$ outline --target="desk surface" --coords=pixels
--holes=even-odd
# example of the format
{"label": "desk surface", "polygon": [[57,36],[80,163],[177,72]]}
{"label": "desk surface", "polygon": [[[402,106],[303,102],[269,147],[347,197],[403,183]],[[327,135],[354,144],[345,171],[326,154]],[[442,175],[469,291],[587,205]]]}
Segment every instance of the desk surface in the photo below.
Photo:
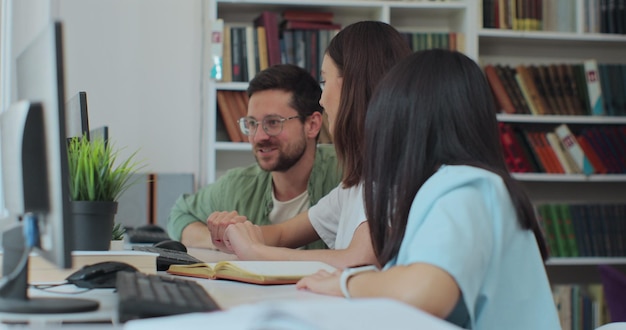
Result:
{"label": "desk surface", "polygon": [[[116,324],[117,316],[117,298],[113,289],[98,289],[76,294],[46,292],[31,288],[29,292],[30,297],[55,296],[94,299],[100,301],[100,309],[94,312],[56,315],[27,315],[0,313],[0,320],[7,322],[23,322],[28,324],[30,328],[40,328],[53,329],[57,328],[96,329],[136,329],[175,328],[180,325],[185,329],[205,325],[209,322],[213,326],[221,325],[229,329],[249,329],[249,324],[256,324],[260,316],[267,324],[269,329],[279,325],[286,329],[284,321],[292,325],[309,325],[307,329],[335,328],[340,325],[344,328],[353,328],[354,324],[360,329],[380,329],[390,325],[396,329],[413,328],[444,329],[460,329],[406,305],[388,300],[365,300],[359,299],[350,301],[342,298],[320,295],[305,291],[297,290],[294,285],[274,285],[264,286],[224,280],[213,280],[185,277],[199,283],[226,312],[214,313],[198,313],[128,322],[124,325]],[[189,249],[189,253],[199,259],[208,262],[215,262],[223,260],[236,260],[235,256],[217,251],[201,249]],[[61,287],[65,292],[80,290],[73,286],[66,285]],[[7,327],[25,328],[23,323]],[[158,273],[163,275],[172,276],[163,272]]]}
{"label": "desk surface", "polygon": [[[7,322],[27,322],[34,325],[45,323],[46,327],[57,325],[63,322],[110,322],[117,319],[116,312],[116,295],[113,289],[98,289],[87,291],[69,285],[65,285],[48,291],[31,288],[29,290],[29,297],[62,297],[92,299],[100,301],[99,311],[70,314],[47,314],[29,315],[10,313],[0,313],[0,320]],[[196,281],[214,298],[221,308],[226,309],[239,305],[271,300],[296,299],[329,299],[326,297],[295,289],[295,285],[281,285],[263,286],[223,280],[212,280],[188,277],[183,278]],[[187,253],[205,262],[215,262],[225,260],[236,260],[236,256],[214,250],[191,248]],[[173,276],[164,272],[157,272],[162,275]]]}

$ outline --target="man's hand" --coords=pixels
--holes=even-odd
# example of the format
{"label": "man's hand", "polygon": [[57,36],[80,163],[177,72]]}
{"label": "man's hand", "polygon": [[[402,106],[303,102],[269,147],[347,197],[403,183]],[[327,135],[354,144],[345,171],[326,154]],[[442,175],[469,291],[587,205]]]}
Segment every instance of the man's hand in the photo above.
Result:
{"label": "man's hand", "polygon": [[242,223],[247,221],[246,217],[238,214],[237,211],[223,211],[212,213],[207,219],[207,225],[208,229],[211,234],[211,238],[213,243],[215,247],[224,252],[233,253],[233,251],[226,247],[224,243],[224,234],[227,227],[232,224],[238,223]]}

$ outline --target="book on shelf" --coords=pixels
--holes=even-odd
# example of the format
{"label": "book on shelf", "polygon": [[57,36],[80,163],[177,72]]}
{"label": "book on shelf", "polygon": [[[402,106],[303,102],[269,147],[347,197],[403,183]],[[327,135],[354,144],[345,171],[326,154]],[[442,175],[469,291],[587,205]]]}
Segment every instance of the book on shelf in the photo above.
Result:
{"label": "book on shelf", "polygon": [[232,74],[232,81],[239,82],[244,81],[244,73],[245,33],[245,27],[231,27],[231,52]]}
{"label": "book on shelf", "polygon": [[341,30],[341,24],[331,23],[324,23],[308,21],[290,20],[284,20],[280,25],[280,29],[288,29],[293,30],[297,29],[306,30]]}
{"label": "book on shelf", "polygon": [[232,49],[231,40],[231,26],[228,24],[224,24],[223,35],[223,45],[222,49],[223,51],[222,64],[222,68],[223,72],[221,82],[229,82],[233,81],[232,78],[232,54],[231,47]]}
{"label": "book on shelf", "polygon": [[530,111],[534,115],[540,115],[544,114],[544,108],[540,107],[538,99],[540,97],[536,88],[532,83],[532,80],[528,73],[522,65],[520,65],[515,68],[515,79],[521,91],[523,96],[526,101]]}
{"label": "book on shelf", "polygon": [[257,39],[257,43],[259,58],[259,71],[265,70],[269,65],[268,60],[268,56],[267,41],[266,36],[265,27],[261,26],[256,27]]}
{"label": "book on shelf", "polygon": [[591,111],[591,115],[596,115],[598,116],[605,115],[602,93],[598,64],[595,59],[584,60],[583,64],[589,102],[589,106]]}
{"label": "book on shelf", "polygon": [[[62,282],[70,275],[84,266],[101,262],[112,261],[124,262],[133,266],[142,272],[150,274],[156,274],[156,263],[158,254],[149,252],[129,250],[113,250],[109,251],[72,251],[72,267],[68,269],[62,269],[51,263],[35,252],[31,253],[29,257],[28,274],[28,283],[57,282]],[[0,262],[0,272],[2,267],[2,262]],[[0,251],[0,258],[4,255]]]}
{"label": "book on shelf", "polygon": [[285,20],[293,20],[315,22],[332,23],[334,16],[334,12],[324,11],[320,11],[298,10],[284,10],[282,13],[282,18]]}
{"label": "book on shelf", "polygon": [[585,74],[585,67],[583,63],[578,63],[576,64],[566,65],[566,68],[570,70],[569,72],[572,77],[571,81],[575,82],[577,89],[574,90],[578,93],[580,102],[579,106],[580,106],[584,115],[591,115],[591,103],[589,100],[589,90],[587,87],[587,78]]}
{"label": "book on shelf", "polygon": [[538,67],[534,65],[530,65],[525,67],[525,71],[526,70],[530,76],[531,80],[531,84],[534,84],[536,90],[539,96],[540,107],[543,107],[543,114],[547,115],[551,115],[558,114],[558,109],[553,108],[555,106],[553,97],[550,93],[547,83],[543,78]]}
{"label": "book on shelf", "polygon": [[268,58],[268,62],[269,66],[281,64],[280,44],[279,35],[279,29],[277,15],[276,13],[269,11],[264,11],[254,19],[254,26],[257,27],[261,26],[264,27],[266,35]]}
{"label": "book on shelf", "polygon": [[211,22],[210,41],[206,43],[209,48],[210,59],[209,70],[209,77],[213,79],[219,80],[223,80],[223,64],[222,66],[223,58],[223,39],[224,23],[222,19],[218,19]]}
{"label": "book on shelf", "polygon": [[484,70],[485,74],[493,93],[499,107],[504,113],[512,114],[516,113],[516,108],[513,103],[512,99],[507,92],[507,90],[502,80],[498,74],[495,66],[491,65],[485,65]]}
{"label": "book on shelf", "polygon": [[188,265],[171,265],[167,272],[170,274],[211,279],[223,279],[255,284],[269,285],[272,284],[294,284],[303,277],[313,274],[320,270],[325,270],[333,273],[336,269],[330,265],[317,261],[222,261],[215,263],[200,263]]}
{"label": "book on shelf", "polygon": [[219,90],[216,92],[217,104],[218,109],[222,119],[231,142],[241,142],[243,141],[237,121],[238,119],[238,113],[236,108],[236,104],[231,99],[230,91]]}
{"label": "book on shelf", "polygon": [[500,76],[509,95],[514,103],[517,113],[524,114],[530,114],[532,113],[524,96],[520,87],[517,82],[515,78],[515,70],[509,66],[496,65],[496,70]]}
{"label": "book on shelf", "polygon": [[533,95],[537,94],[531,94],[529,84],[524,77],[517,69],[514,69],[515,73],[514,78],[515,76],[515,81],[521,92],[524,100],[526,100],[526,104],[528,105],[528,109],[532,115],[541,115],[540,109],[537,105],[533,100]]}
{"label": "book on shelf", "polygon": [[554,152],[558,161],[566,174],[578,174],[582,172],[573,161],[561,143],[559,137],[553,132],[548,132],[544,134],[550,146]]}
{"label": "book on shelf", "polygon": [[608,171],[603,161],[585,136],[577,136],[576,138],[579,145],[588,159],[592,165],[594,169],[594,173],[599,174],[606,174]]}
{"label": "book on shelf", "polygon": [[499,123],[500,138],[504,153],[507,166],[511,172],[521,173],[532,172],[536,172],[537,170],[529,161],[530,157],[526,153],[521,144],[518,140],[518,136],[513,132],[513,128],[509,124]]}
{"label": "book on shelf", "polygon": [[561,84],[559,80],[554,78],[550,75],[550,71],[546,65],[538,65],[534,66],[531,66],[541,81],[545,90],[545,94],[546,100],[550,106],[551,111],[552,110],[551,114],[558,115],[568,115],[570,110],[565,103],[565,102],[561,88]]}
{"label": "book on shelf", "polygon": [[579,144],[578,141],[567,125],[568,124],[561,124],[555,128],[555,132],[564,148],[569,155],[573,160],[577,167],[584,174],[589,175],[594,173],[594,168],[584,151]]}
{"label": "book on shelf", "polygon": [[577,242],[576,234],[576,230],[573,223],[569,205],[565,204],[556,204],[552,206],[560,219],[560,223],[562,227],[562,234],[565,241],[564,245],[566,246],[567,253],[569,257],[579,257],[579,250]]}
{"label": "book on shelf", "polygon": [[257,43],[256,28],[251,26],[245,26],[245,45],[246,55],[244,58],[244,65],[246,65],[246,73],[244,77],[244,81],[250,81],[256,75],[258,66],[259,58],[258,47]]}
{"label": "book on shelf", "polygon": [[230,102],[233,113],[231,114],[234,118],[235,123],[237,127],[237,131],[239,135],[242,142],[248,142],[248,138],[239,128],[239,119],[247,116],[247,110],[248,98],[246,92],[242,91],[226,91],[227,96],[227,100]]}

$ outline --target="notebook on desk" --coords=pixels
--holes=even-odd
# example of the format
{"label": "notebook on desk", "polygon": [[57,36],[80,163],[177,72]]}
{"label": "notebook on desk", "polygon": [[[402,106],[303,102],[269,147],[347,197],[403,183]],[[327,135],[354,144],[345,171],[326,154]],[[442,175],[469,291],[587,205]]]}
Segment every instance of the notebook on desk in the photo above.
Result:
{"label": "notebook on desk", "polygon": [[167,271],[169,274],[202,278],[211,279],[223,279],[255,284],[267,285],[282,284],[294,284],[305,276],[311,275],[320,270],[325,270],[329,272],[335,272],[335,268],[325,263],[317,261],[223,261],[215,263],[201,263],[182,265],[171,265]]}

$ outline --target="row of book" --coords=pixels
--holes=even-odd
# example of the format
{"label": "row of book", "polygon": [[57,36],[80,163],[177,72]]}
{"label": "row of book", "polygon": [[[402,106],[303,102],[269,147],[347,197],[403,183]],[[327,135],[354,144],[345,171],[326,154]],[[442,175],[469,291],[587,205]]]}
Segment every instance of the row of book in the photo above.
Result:
{"label": "row of book", "polygon": [[[268,11],[263,12],[249,24],[224,24],[222,19],[215,23],[214,33],[222,33],[221,43],[216,49],[217,54],[221,51],[221,61],[216,59],[217,66],[212,77],[225,82],[246,82],[252,79],[256,73],[272,65],[279,64],[294,64],[306,69],[314,78],[318,79],[325,50],[336,33],[341,29],[341,25],[333,22],[334,13],[330,12],[288,10],[281,12],[279,21],[279,14]],[[402,32],[410,47],[415,51],[434,48],[440,48],[465,51],[465,37],[464,33],[448,32]]]}
{"label": "row of book", "polygon": [[[248,97],[246,92],[242,91],[217,90],[217,106],[219,114],[217,120],[217,135],[221,137],[218,140],[234,142],[248,142],[248,137],[241,132],[238,120],[243,117],[247,117],[247,111]],[[332,143],[327,121],[325,121],[319,136],[318,143]],[[226,134],[221,134],[222,127]]]}
{"label": "row of book", "polygon": [[222,73],[212,77],[225,82],[237,81],[246,82],[252,79],[256,73],[270,66],[278,64],[295,64],[308,70],[312,76],[318,79],[324,52],[330,40],[340,30],[341,25],[333,23],[333,12],[321,12],[288,10],[281,13],[282,19],[279,23],[279,14],[265,10],[249,24],[224,24],[222,19],[217,21],[215,30],[219,30],[221,25],[222,36],[221,40],[222,44],[218,46],[216,52],[221,48],[221,62],[217,60],[217,67],[213,71]]}
{"label": "row of book", "polygon": [[[549,0],[483,0],[483,28],[491,28],[521,30],[547,30],[544,25],[548,25],[547,21],[553,19],[563,20],[567,17],[571,17],[572,14],[568,15],[572,6],[570,2],[569,6],[570,10],[563,11],[563,6],[561,13],[557,10],[552,11],[547,4],[551,4],[556,9],[560,8],[567,1],[559,0],[555,1]],[[567,31],[573,31],[571,28]]]}
{"label": "row of book", "polygon": [[579,64],[519,65],[514,68],[507,65],[489,64],[484,67],[484,71],[494,95],[497,105],[502,113],[513,114],[550,115],[593,115],[626,116],[626,64],[598,64],[596,60],[591,59]]}
{"label": "row of book", "polygon": [[548,246],[550,257],[626,257],[626,204],[615,204],[611,203],[597,204],[569,204],[549,203],[536,206],[538,219],[544,233]]}
{"label": "row of book", "polygon": [[579,284],[559,284],[552,286],[552,291],[560,322],[563,330],[593,330],[607,323],[611,322],[604,293],[604,287],[600,284],[589,284],[585,285]]}
{"label": "row of book", "polygon": [[507,123],[499,123],[500,136],[508,168],[511,172],[518,173],[583,174],[587,175],[596,174],[613,174],[626,173],[626,126],[614,125],[604,125],[583,127],[574,134],[567,124],[561,124],[553,129],[547,130],[530,129]]}
{"label": "row of book", "polygon": [[453,50],[464,52],[465,48],[465,34],[458,32],[400,32],[406,40],[413,51],[419,51],[429,49],[437,48]]}
{"label": "row of book", "polygon": [[626,34],[626,0],[585,0],[586,10],[583,12],[585,25],[585,31],[591,33],[625,34]]}
{"label": "row of book", "polygon": [[[483,0],[483,27],[488,28],[539,31],[576,32],[576,15],[575,4],[568,0]],[[585,0],[583,5],[582,12],[584,23],[584,31],[590,33],[626,34],[626,0]]]}

